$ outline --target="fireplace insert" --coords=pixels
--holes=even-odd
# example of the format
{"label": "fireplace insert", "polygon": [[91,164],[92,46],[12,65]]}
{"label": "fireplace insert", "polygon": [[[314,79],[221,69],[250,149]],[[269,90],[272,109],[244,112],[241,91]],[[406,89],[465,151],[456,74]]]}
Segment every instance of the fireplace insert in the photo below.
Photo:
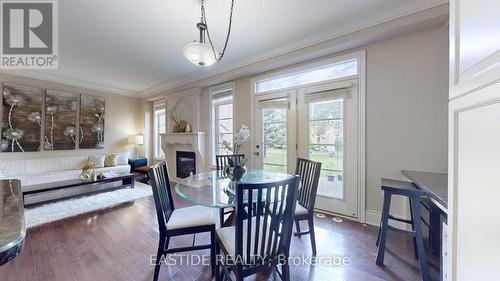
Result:
{"label": "fireplace insert", "polygon": [[184,178],[189,177],[191,173],[196,175],[196,156],[194,152],[180,151],[176,151],[176,174],[177,178]]}

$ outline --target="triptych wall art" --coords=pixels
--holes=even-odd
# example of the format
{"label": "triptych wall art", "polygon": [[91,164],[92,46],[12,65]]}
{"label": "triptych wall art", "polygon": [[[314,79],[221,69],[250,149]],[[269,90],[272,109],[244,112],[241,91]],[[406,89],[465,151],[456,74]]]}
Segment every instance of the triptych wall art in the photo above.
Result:
{"label": "triptych wall art", "polygon": [[1,93],[0,152],[24,152],[62,150],[72,150],[77,148],[94,149],[104,149],[104,128],[105,98],[86,95],[80,95],[72,93],[19,85],[4,82]]}

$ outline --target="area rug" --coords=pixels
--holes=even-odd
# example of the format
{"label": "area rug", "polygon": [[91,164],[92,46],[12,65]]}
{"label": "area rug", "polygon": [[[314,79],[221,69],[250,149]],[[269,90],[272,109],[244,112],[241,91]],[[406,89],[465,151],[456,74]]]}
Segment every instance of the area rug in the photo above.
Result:
{"label": "area rug", "polygon": [[75,198],[59,201],[25,209],[26,228],[31,228],[59,220],[98,210],[103,209],[110,208],[123,203],[133,201],[137,199],[152,195],[152,191],[151,186],[139,182],[135,182],[135,188],[127,188]]}

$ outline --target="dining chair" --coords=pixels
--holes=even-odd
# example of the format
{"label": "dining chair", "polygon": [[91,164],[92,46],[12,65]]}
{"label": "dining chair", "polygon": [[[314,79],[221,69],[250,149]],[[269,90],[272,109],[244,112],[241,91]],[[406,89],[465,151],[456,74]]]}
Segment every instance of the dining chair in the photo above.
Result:
{"label": "dining chair", "polygon": [[[236,159],[237,164],[238,163],[246,156],[243,154],[239,154],[235,155],[216,155],[216,168],[218,171],[222,171],[227,164],[228,166],[229,159],[232,158]],[[220,208],[219,211],[219,216],[220,226],[223,227],[224,223],[224,219],[225,215],[230,214],[234,211],[232,208]]]}
{"label": "dining chair", "polygon": [[[300,158],[298,157],[296,167],[296,174],[300,176],[302,185],[298,192],[297,203],[294,219],[297,232],[294,235],[299,238],[303,235],[310,234],[311,245],[313,256],[316,256],[316,248],[314,226],[314,209],[322,163]],[[300,221],[302,221],[307,219],[308,225],[308,231],[301,232],[300,227]]]}
{"label": "dining chair", "polygon": [[[159,242],[153,281],[159,280],[158,279],[161,262],[167,254],[199,250],[206,249],[210,249],[212,272],[213,276],[215,272],[215,222],[212,214],[212,209],[202,206],[194,206],[185,208],[175,209],[173,199],[171,192],[167,166],[166,163],[162,162],[152,166],[149,171],[158,221],[159,229]],[[170,237],[194,234],[192,246],[173,248],[169,248]],[[195,238],[197,233],[203,233],[210,232],[210,244],[199,245],[195,245]]]}
{"label": "dining chair", "polygon": [[297,192],[300,177],[294,176],[292,178],[282,181],[270,183],[242,184],[237,184],[236,191],[236,225],[217,229],[216,233],[217,239],[216,250],[217,256],[216,263],[216,280],[220,281],[224,276],[231,280],[230,270],[234,272],[237,281],[241,281],[247,276],[267,270],[272,266],[278,267],[280,263],[282,271],[276,270],[283,281],[290,280],[288,260]]}

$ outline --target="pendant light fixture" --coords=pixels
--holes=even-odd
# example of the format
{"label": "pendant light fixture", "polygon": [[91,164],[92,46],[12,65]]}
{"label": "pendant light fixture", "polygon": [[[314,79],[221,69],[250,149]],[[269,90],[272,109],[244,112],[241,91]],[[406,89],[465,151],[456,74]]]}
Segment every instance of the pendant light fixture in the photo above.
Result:
{"label": "pendant light fixture", "polygon": [[[201,0],[201,18],[200,22],[196,26],[199,31],[199,41],[195,41],[184,46],[183,51],[186,58],[192,63],[199,66],[210,66],[216,62],[221,60],[225,53],[228,43],[230,35],[232,23],[233,10],[234,4],[234,0],[231,0],[231,6],[230,11],[229,24],[226,38],[224,46],[222,52],[218,51],[212,42],[208,28],[204,4],[204,0]],[[206,41],[206,37],[208,37],[208,44]]]}

